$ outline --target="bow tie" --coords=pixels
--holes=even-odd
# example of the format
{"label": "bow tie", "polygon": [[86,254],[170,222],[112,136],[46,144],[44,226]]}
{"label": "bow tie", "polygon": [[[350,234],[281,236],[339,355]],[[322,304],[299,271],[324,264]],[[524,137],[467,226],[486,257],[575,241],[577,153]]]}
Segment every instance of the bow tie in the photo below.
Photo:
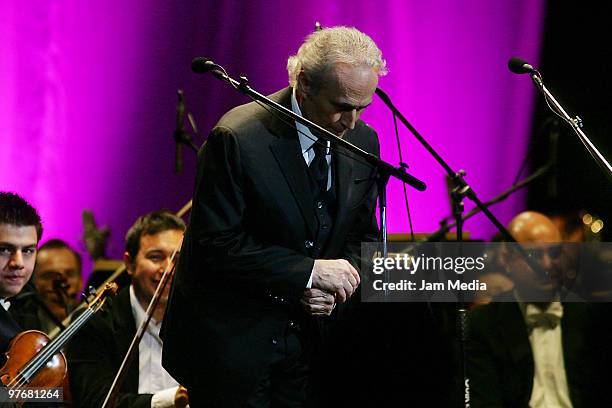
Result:
{"label": "bow tie", "polygon": [[559,324],[563,313],[563,309],[561,304],[557,302],[554,302],[543,312],[534,305],[531,304],[527,305],[525,321],[530,334],[535,328],[552,329],[556,328]]}
{"label": "bow tie", "polygon": [[535,328],[552,329],[556,328],[560,322],[560,317],[552,313],[544,312],[528,315],[526,318],[526,322],[529,333],[531,333]]}

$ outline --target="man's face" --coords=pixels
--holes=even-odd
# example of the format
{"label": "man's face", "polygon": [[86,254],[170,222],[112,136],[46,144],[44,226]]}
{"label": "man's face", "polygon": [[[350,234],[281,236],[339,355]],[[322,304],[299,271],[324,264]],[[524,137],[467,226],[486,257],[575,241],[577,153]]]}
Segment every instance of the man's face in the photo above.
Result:
{"label": "man's face", "polygon": [[[124,256],[129,274],[131,275],[135,293],[140,303],[145,309],[151,300],[160,281],[163,273],[170,261],[171,256],[174,250],[179,250],[182,242],[183,234],[182,230],[167,230],[153,235],[142,235],[140,239],[140,248],[135,260],[132,263],[127,252]],[[170,286],[170,281],[166,287],[160,299],[159,305],[164,308],[167,302]],[[178,258],[178,251],[175,257],[175,262]]]}
{"label": "man's face", "polygon": [[338,136],[342,138],[348,129],[353,129],[362,112],[372,102],[372,96],[376,89],[378,81],[378,76],[372,68],[365,66],[354,66],[337,62],[325,75],[320,84],[308,83],[307,77],[303,73],[298,76],[298,90],[300,108],[305,117]]}
{"label": "man's face", "polygon": [[560,238],[556,230],[537,240],[520,241],[520,244],[514,244],[521,246],[531,259],[540,269],[538,272],[529,267],[523,258],[517,253],[513,254],[509,263],[511,276],[519,292],[535,299],[546,299],[552,297],[548,294],[554,294],[561,284],[561,266],[560,261],[562,252],[562,248],[559,244]]}
{"label": "man's face", "polygon": [[17,226],[9,224],[0,224],[0,298],[7,298],[15,295],[19,293],[30,278],[34,268],[36,257],[36,249],[38,241],[36,229],[34,226]]}
{"label": "man's face", "polygon": [[71,299],[77,298],[82,285],[82,277],[77,258],[71,251],[66,248],[52,248],[40,250],[37,256],[34,282],[37,289],[43,296],[47,300],[54,303],[63,303],[58,296],[57,291],[54,285],[60,282],[68,285],[66,292]]}

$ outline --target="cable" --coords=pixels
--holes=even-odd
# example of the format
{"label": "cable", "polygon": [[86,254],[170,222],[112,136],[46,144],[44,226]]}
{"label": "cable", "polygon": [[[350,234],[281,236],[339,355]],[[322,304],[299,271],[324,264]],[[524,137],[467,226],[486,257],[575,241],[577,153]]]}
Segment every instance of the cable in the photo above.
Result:
{"label": "cable", "polygon": [[[397,117],[395,113],[396,112],[392,112],[393,119],[399,157],[400,162],[400,166],[405,169],[408,168],[407,164],[404,162],[402,152],[397,122]],[[411,240],[413,243],[415,240],[414,233],[409,203],[406,185],[405,183],[402,183],[405,203],[409,225]]]}

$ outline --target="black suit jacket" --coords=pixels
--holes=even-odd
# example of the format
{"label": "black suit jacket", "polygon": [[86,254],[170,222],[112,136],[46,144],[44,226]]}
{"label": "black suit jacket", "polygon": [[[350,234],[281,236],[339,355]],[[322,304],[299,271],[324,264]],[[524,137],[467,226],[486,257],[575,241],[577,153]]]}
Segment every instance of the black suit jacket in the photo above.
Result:
{"label": "black suit jacket", "polygon": [[[211,404],[221,403],[225,406],[239,406],[258,383],[273,353],[275,340],[283,336],[292,308],[271,301],[275,296],[296,304],[307,284],[316,258],[346,258],[359,267],[360,242],[375,240],[377,233],[375,213],[376,191],[372,167],[350,158],[342,147],[332,155],[338,208],[328,245],[320,250],[309,250],[309,242],[314,240],[317,227],[306,164],[302,156],[298,136],[291,120],[282,120],[252,102],[231,110],[217,124],[199,154],[199,163],[192,211],[162,331],[164,342],[163,363],[170,373],[188,388],[203,386]],[[379,154],[378,140],[374,131],[359,120],[354,129],[346,133],[345,138],[368,152]],[[270,96],[290,109],[291,87]],[[313,320],[303,314],[302,327],[311,326]]]}
{"label": "black suit jacket", "polygon": [[[91,408],[101,406],[134,336],[136,332],[136,327],[131,308],[128,288],[123,289],[113,298],[109,298],[104,306],[76,335],[68,344],[67,352],[71,389],[75,407]],[[138,351],[136,355],[130,366],[117,401],[116,407],[135,407],[150,408],[152,394],[138,394],[139,368]]]}
{"label": "black suit jacket", "polygon": [[[534,363],[526,325],[518,303],[514,302],[497,302],[475,308],[469,315],[468,374],[470,380],[472,404],[473,408],[488,407],[527,407],[532,393],[534,373]],[[574,408],[592,406],[593,386],[593,353],[596,344],[591,325],[591,311],[587,303],[567,303],[563,302],[564,312],[561,321],[563,354],[570,398]]]}
{"label": "black suit jacket", "polygon": [[[0,353],[4,353],[8,348],[10,341],[18,334],[22,331],[21,327],[19,325],[15,320],[11,314],[7,311],[0,304]],[[4,364],[4,355],[0,359]]]}

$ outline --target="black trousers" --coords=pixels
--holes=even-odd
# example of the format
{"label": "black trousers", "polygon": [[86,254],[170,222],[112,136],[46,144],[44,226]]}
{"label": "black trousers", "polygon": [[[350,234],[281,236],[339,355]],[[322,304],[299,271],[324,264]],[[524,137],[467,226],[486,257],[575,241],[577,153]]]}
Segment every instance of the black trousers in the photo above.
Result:
{"label": "black trousers", "polygon": [[305,406],[308,377],[308,367],[305,349],[301,336],[300,328],[294,322],[286,330],[283,338],[279,339],[274,357],[271,361],[267,371],[254,393],[248,400],[247,407],[252,408],[296,408]]}
{"label": "black trousers", "polygon": [[[306,403],[308,376],[308,349],[305,344],[300,326],[290,321],[283,336],[277,339],[276,348],[274,355],[253,394],[247,400],[245,407],[252,408],[293,408],[304,407]],[[190,408],[205,408],[210,406],[206,397],[206,387],[197,387],[189,390]]]}

